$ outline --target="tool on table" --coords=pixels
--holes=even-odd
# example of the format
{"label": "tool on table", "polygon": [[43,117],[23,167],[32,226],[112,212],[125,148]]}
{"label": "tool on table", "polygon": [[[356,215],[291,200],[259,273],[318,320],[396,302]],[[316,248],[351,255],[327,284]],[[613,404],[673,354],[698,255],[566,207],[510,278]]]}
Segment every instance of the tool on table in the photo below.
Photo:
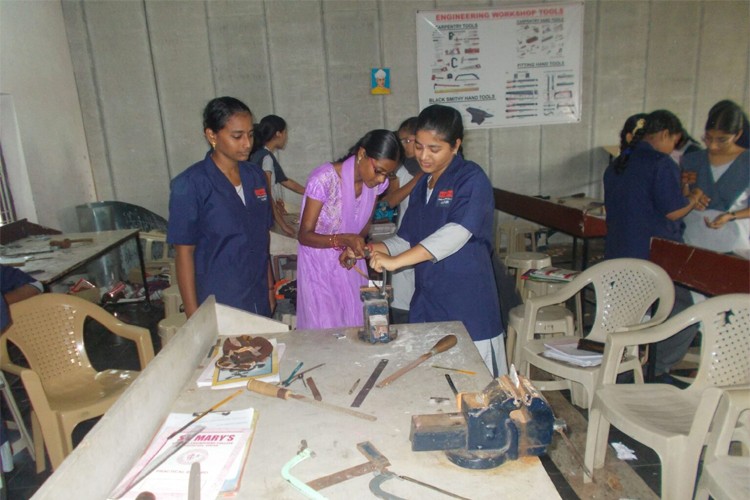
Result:
{"label": "tool on table", "polygon": [[296,367],[292,370],[291,374],[283,381],[278,385],[288,386],[291,381],[303,365],[303,362],[299,362]]}
{"label": "tool on table", "polygon": [[282,478],[291,484],[296,489],[306,496],[308,498],[316,500],[326,500],[326,498],[315,490],[291,474],[291,469],[298,464],[308,458],[316,456],[315,454],[309,447],[308,449],[306,440],[302,440],[301,443],[300,449],[296,455],[282,467],[281,474]]}
{"label": "tool on table", "polygon": [[301,379],[306,387],[304,376],[309,372],[325,365],[325,363],[322,363],[301,372],[297,372],[298,368],[303,364],[301,362],[298,366],[292,373],[281,385],[287,387],[295,381]]}
{"label": "tool on table", "polygon": [[458,391],[452,379],[449,374],[445,374],[445,377],[449,386],[452,391],[454,395],[458,396]]}
{"label": "tool on table", "polygon": [[93,243],[93,238],[88,238],[70,239],[66,238],[62,240],[51,240],[49,243],[50,247],[58,247],[62,249],[66,249],[71,247],[73,243]]}
{"label": "tool on table", "polygon": [[389,342],[397,337],[397,330],[389,324],[389,302],[392,298],[392,286],[386,285],[387,275],[385,268],[382,273],[382,287],[360,287],[360,297],[363,303],[364,325],[363,329],[359,330],[358,335],[361,340],[368,342],[372,344]]}
{"label": "tool on table", "polygon": [[448,367],[436,365],[432,364],[431,367],[439,369],[453,371],[467,375],[476,375],[476,372],[468,370],[459,369]]}
{"label": "tool on table", "polygon": [[172,438],[192,425],[199,420],[237,396],[243,392],[243,389],[240,389],[232,394],[198,415],[186,424],[168,436],[167,439],[168,440]]}
{"label": "tool on table", "polygon": [[396,478],[401,480],[405,480],[441,493],[450,497],[465,500],[470,500],[469,498],[458,495],[443,489],[407,476],[396,474],[387,470],[383,470],[375,473],[375,477],[370,481],[369,486],[370,490],[376,497],[388,500],[407,500],[400,497],[396,496],[384,491],[382,488],[382,484],[386,481]]}
{"label": "tool on table", "polygon": [[371,442],[367,441],[356,444],[357,448],[367,459],[367,462],[348,468],[338,472],[321,477],[305,483],[310,487],[317,491],[356,477],[388,467],[390,463],[387,458],[380,453]]}
{"label": "tool on table", "polygon": [[139,473],[135,476],[124,490],[120,492],[116,492],[113,498],[118,499],[123,496],[152,472],[183,447],[202,431],[205,429],[205,426],[196,426],[187,433],[182,436],[144,466]]}
{"label": "tool on table", "polygon": [[487,469],[499,466],[508,460],[514,460],[524,456],[539,456],[545,453],[547,447],[551,442],[555,418],[547,401],[541,394],[526,378],[515,373],[515,369],[511,367],[511,375],[499,377],[488,384],[482,392],[458,394],[457,401],[460,412],[425,415],[416,415],[412,417],[410,438],[413,451],[427,451],[444,450],[449,460],[462,467],[473,469]]}
{"label": "tool on table", "polygon": [[280,398],[284,400],[293,399],[326,409],[350,415],[355,417],[373,421],[377,420],[377,417],[353,410],[328,403],[311,399],[306,396],[294,393],[285,388],[281,388],[271,384],[257,380],[250,380],[247,385],[248,390],[263,395]]}
{"label": "tool on table", "polygon": [[359,407],[367,396],[387,364],[388,360],[383,358],[378,364],[350,406],[353,407]]}
{"label": "tool on table", "polygon": [[357,387],[361,380],[359,377],[354,383],[348,392],[349,395],[351,395]]}
{"label": "tool on table", "polygon": [[383,388],[428,359],[437,354],[444,352],[448,350],[457,344],[457,338],[454,334],[449,334],[440,339],[433,347],[430,351],[422,355],[414,361],[400,369],[382,381],[376,386],[379,388]]}
{"label": "tool on table", "polygon": [[[322,401],[322,396],[315,383],[312,377],[308,377],[307,380],[307,385],[311,391],[312,395],[313,393],[313,398],[317,401]],[[304,378],[303,381],[304,383]]]}
{"label": "tool on table", "polygon": [[200,476],[201,472],[200,462],[198,461],[192,463],[189,476],[189,480],[187,500],[200,500],[201,496],[201,480]]}
{"label": "tool on table", "polygon": [[303,483],[298,479],[292,476],[290,471],[292,467],[307,458],[316,454],[307,448],[307,442],[302,440],[300,452],[291,461],[286,464],[282,470],[282,477],[309,498],[318,499],[325,498],[319,492],[324,489],[362,475],[372,472],[376,475],[370,482],[370,490],[378,497],[392,500],[400,498],[389,494],[381,489],[380,485],[385,481],[392,478],[399,478],[442,493],[451,497],[466,500],[467,499],[437,487],[407,476],[403,476],[390,472],[387,468],[391,465],[388,459],[369,441],[358,443],[356,448],[367,458],[367,462]]}

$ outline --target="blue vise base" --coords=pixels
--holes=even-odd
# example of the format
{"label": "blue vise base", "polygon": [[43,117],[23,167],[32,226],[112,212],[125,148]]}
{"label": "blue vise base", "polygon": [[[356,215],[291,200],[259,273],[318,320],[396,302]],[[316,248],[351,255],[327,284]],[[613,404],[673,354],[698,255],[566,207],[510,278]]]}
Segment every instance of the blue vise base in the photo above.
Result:
{"label": "blue vise base", "polygon": [[475,469],[484,469],[498,466],[508,460],[514,460],[524,456],[539,456],[544,454],[552,439],[554,415],[547,401],[529,382],[525,377],[519,376],[519,385],[515,385],[506,375],[492,381],[481,393],[459,393],[457,402],[460,412],[454,413],[412,416],[411,437],[412,451],[429,451],[444,450],[450,460],[460,466]]}

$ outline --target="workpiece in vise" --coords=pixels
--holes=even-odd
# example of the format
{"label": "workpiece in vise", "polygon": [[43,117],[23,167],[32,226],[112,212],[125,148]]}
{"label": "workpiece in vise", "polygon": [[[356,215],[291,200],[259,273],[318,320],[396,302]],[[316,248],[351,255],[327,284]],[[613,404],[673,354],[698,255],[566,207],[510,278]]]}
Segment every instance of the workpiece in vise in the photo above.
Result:
{"label": "workpiece in vise", "polygon": [[385,343],[389,342],[397,337],[397,330],[389,324],[389,303],[392,298],[392,289],[391,285],[385,285],[384,279],[382,287],[373,286],[373,287],[360,286],[360,297],[363,303],[364,324],[364,328],[359,331],[359,339],[373,344],[378,343]]}
{"label": "workpiece in vise", "polygon": [[523,376],[513,374],[496,378],[480,393],[459,393],[456,399],[460,412],[412,416],[410,437],[413,451],[431,451],[444,450],[449,460],[462,467],[473,469],[486,469],[496,467],[509,460],[514,460],[524,456],[539,456],[544,454],[552,439],[554,415],[547,401],[535,387]]}

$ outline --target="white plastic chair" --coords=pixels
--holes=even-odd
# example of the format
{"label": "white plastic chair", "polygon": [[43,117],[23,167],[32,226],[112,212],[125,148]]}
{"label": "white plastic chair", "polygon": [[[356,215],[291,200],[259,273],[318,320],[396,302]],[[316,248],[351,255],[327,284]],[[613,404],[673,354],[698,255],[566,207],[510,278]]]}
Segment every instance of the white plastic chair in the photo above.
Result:
{"label": "white plastic chair", "polygon": [[[710,494],[715,500],[745,500],[750,498],[750,456],[732,456],[728,454],[731,443],[736,435],[735,431],[742,412],[750,410],[750,385],[742,388],[730,389],[725,390],[714,418],[711,432],[708,439],[701,476],[698,483],[695,500],[707,500]],[[742,443],[746,449],[750,444],[746,441]],[[747,434],[739,434],[747,440]]]}
{"label": "white plastic chair", "polygon": [[[605,342],[608,334],[637,330],[658,324],[665,320],[671,311],[674,301],[674,287],[672,281],[665,271],[655,264],[642,259],[614,259],[601,262],[587,269],[559,291],[549,295],[529,298],[524,305],[524,318],[518,332],[514,358],[519,371],[529,377],[531,365],[560,378],[552,381],[535,380],[534,384],[541,390],[570,390],[573,403],[584,408],[590,407],[596,385],[599,381],[600,366],[582,367],[543,357],[545,339],[535,339],[534,330],[539,311],[544,307],[565,302],[588,286],[593,286],[596,310],[593,323],[585,338],[596,342]],[[635,381],[643,384],[643,376],[638,355],[638,343],[632,343],[628,347],[624,363],[620,367],[621,372],[633,370]],[[651,307],[658,300],[658,308],[649,321],[644,321],[644,317]],[[574,334],[564,337],[580,338]]]}
{"label": "white plastic chair", "polygon": [[[611,334],[607,339],[602,368],[603,385],[596,391],[590,412],[584,464],[592,471],[603,466],[610,424],[656,451],[661,461],[661,498],[666,499],[690,499],[693,491],[700,454],[716,409],[723,392],[722,387],[750,384],[750,294],[731,294],[713,298],[689,308],[660,325],[638,332]],[[645,385],[613,384],[623,352],[630,345],[664,340],[687,327],[699,322],[701,326],[703,344],[699,369],[693,384],[683,390],[668,384],[649,384]]]}

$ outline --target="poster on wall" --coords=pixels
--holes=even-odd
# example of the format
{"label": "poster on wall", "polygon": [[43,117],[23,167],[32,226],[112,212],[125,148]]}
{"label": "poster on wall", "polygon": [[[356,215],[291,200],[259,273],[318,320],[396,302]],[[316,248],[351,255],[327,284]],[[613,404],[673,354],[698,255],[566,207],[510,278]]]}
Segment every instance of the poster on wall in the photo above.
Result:
{"label": "poster on wall", "polygon": [[417,11],[418,85],[420,109],[432,104],[442,104],[454,107],[462,112],[466,129],[569,123],[579,122],[581,118],[582,49],[584,2],[528,5],[477,10]]}

